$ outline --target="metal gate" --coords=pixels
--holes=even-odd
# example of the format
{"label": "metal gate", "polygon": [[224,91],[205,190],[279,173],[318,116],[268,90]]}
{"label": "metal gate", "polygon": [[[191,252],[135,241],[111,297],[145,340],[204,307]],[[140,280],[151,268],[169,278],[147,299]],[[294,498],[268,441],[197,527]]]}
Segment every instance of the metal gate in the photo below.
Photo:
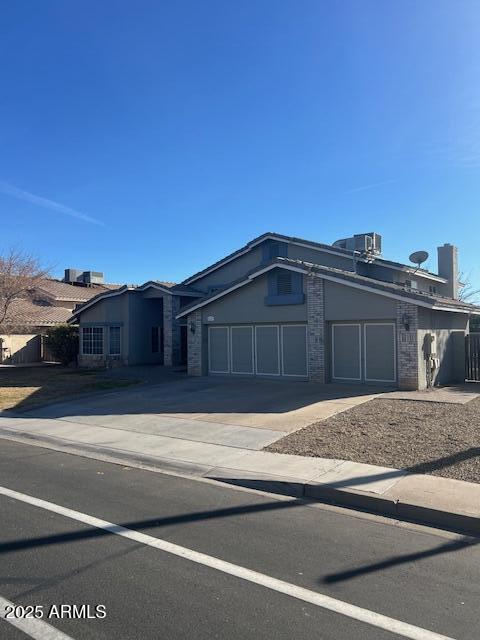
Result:
{"label": "metal gate", "polygon": [[480,381],[480,333],[474,333],[466,336],[466,340],[465,353],[466,357],[465,368],[465,374],[466,380],[473,381]]}

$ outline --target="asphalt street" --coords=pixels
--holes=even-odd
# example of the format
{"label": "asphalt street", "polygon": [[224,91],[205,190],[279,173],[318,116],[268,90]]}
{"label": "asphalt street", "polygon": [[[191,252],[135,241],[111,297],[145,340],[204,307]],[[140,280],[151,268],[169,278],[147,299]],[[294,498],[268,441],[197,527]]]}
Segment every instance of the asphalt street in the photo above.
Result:
{"label": "asphalt street", "polygon": [[[43,612],[42,624],[21,631],[12,620],[0,619],[0,639],[29,638],[60,640],[56,630],[74,639],[286,638],[338,640],[413,637],[430,640],[433,632],[459,640],[479,639],[480,565],[480,541],[305,502],[111,464],[0,439],[0,598],[22,607],[33,605]],[[65,607],[63,617],[49,615],[62,605],[89,605],[92,613],[99,604],[104,607],[105,617],[69,618],[72,610]],[[387,626],[377,625],[379,613]],[[35,503],[32,497],[52,504]],[[411,637],[404,622],[412,626]]]}

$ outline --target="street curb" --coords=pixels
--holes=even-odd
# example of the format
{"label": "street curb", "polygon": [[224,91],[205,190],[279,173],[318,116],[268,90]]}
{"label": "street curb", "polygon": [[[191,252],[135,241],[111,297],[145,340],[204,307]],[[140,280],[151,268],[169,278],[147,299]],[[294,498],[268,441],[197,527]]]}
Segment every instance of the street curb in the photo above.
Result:
{"label": "street curb", "polygon": [[339,489],[325,485],[306,483],[304,487],[304,496],[340,506],[356,509],[413,523],[426,525],[454,532],[480,537],[480,518],[460,513],[445,511],[422,505],[402,501],[391,497],[381,496],[352,489],[347,491],[343,489]]}
{"label": "street curb", "polygon": [[480,538],[480,518],[464,514],[439,510],[429,507],[354,489],[341,489],[325,484],[306,482],[287,477],[270,476],[263,473],[247,472],[197,464],[163,458],[156,458],[130,452],[85,444],[80,445],[55,437],[34,434],[2,427],[0,431],[0,438],[106,462],[137,468],[156,473],[177,474],[193,479],[199,479],[213,481],[219,484],[232,485],[262,492],[273,493],[299,499],[305,499],[403,521]]}

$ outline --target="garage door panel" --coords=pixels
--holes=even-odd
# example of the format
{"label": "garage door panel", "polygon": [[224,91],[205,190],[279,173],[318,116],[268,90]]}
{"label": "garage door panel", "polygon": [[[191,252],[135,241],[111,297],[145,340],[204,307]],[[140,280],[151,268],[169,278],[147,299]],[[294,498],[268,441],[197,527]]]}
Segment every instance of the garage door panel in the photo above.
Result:
{"label": "garage door panel", "polygon": [[230,369],[229,344],[229,331],[228,327],[209,327],[209,338],[208,342],[209,354],[209,371],[212,373],[229,373]]}
{"label": "garage door panel", "polygon": [[286,325],[281,327],[282,333],[282,373],[286,376],[300,376],[307,377],[306,336],[306,325]]}
{"label": "garage door panel", "polygon": [[243,374],[253,374],[253,327],[249,326],[243,326],[239,327],[231,327],[230,331],[231,337],[231,369],[232,373]]}
{"label": "garage door panel", "polygon": [[255,333],[256,367],[256,373],[259,375],[280,375],[279,333],[279,326],[255,326]]}
{"label": "garage door panel", "polygon": [[361,366],[361,335],[360,324],[332,324],[332,378],[340,380],[349,380],[360,381],[362,377]]}
{"label": "garage door panel", "polygon": [[396,378],[395,335],[395,325],[392,323],[365,323],[364,328],[365,370],[364,372],[365,380],[371,382],[394,382]]}

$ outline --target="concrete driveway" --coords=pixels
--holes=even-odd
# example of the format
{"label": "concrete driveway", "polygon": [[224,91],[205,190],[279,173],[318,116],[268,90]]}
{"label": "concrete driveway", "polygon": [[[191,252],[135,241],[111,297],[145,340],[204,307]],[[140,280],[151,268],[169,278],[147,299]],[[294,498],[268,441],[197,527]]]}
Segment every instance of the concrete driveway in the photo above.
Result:
{"label": "concrete driveway", "polygon": [[[70,432],[87,436],[95,430],[95,439],[108,444],[116,436],[131,441],[141,437],[168,439],[167,445],[172,445],[174,440],[259,450],[288,433],[367,401],[379,393],[379,389],[360,386],[330,385],[274,380],[210,377],[196,378],[180,377],[176,374],[163,382],[49,406],[24,413],[18,419],[22,425],[36,429],[35,422],[42,425],[41,430],[48,435],[70,439]],[[0,422],[7,426],[5,417]]]}

